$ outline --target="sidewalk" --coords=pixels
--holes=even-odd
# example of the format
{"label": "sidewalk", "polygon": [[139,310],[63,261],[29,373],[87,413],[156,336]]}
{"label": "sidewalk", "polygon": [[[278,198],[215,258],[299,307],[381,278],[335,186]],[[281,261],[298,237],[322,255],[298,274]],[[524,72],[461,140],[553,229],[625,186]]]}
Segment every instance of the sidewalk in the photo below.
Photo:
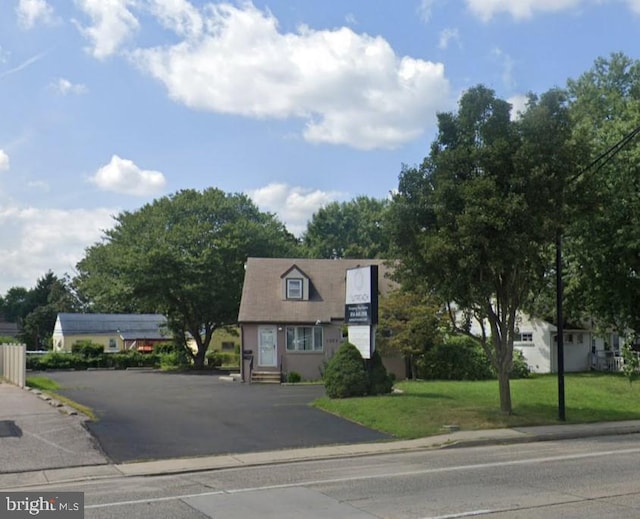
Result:
{"label": "sidewalk", "polygon": [[425,438],[375,443],[340,445],[261,452],[163,460],[118,464],[110,464],[94,443],[92,437],[82,425],[79,417],[62,413],[30,392],[5,383],[0,385],[0,423],[9,419],[22,429],[22,437],[3,437],[0,433],[0,489],[18,488],[84,480],[134,476],[148,476],[263,465],[300,461],[319,460],[379,454],[408,452],[418,450],[451,448],[495,444],[519,443],[621,434],[640,433],[640,420],[586,424],[542,426],[474,431],[457,431]]}

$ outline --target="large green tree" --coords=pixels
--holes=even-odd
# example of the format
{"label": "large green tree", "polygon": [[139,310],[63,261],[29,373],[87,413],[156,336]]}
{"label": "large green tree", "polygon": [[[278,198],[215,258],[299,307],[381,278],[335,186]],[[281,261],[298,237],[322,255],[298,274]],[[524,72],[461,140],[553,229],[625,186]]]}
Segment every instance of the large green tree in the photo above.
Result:
{"label": "large green tree", "polygon": [[[405,167],[400,175],[399,188],[391,207],[389,227],[401,263],[398,271],[402,284],[437,294],[442,299],[451,303],[452,321],[459,330],[479,339],[498,375],[501,411],[512,413],[509,375],[513,361],[513,344],[517,312],[532,295],[540,289],[551,266],[549,250],[553,246],[557,224],[557,192],[564,178],[575,166],[570,162],[569,137],[571,128],[564,99],[560,92],[552,91],[538,99],[532,96],[527,109],[519,120],[512,121],[509,102],[496,98],[492,90],[479,86],[468,90],[459,101],[458,113],[444,113],[438,115],[438,135],[421,167]],[[464,316],[476,321],[476,329],[470,328]]]}
{"label": "large green tree", "polygon": [[[236,323],[244,274],[244,264],[248,256],[271,257],[286,257],[296,255],[298,242],[273,215],[261,212],[246,195],[228,194],[210,187],[204,191],[184,190],[155,201],[134,212],[124,212],[115,217],[116,227],[105,232],[103,241],[89,248],[77,267],[78,273],[75,284],[81,294],[92,303],[92,310],[110,311],[160,312],[167,316],[172,331],[193,358],[196,367],[202,367],[211,337],[216,328]],[[197,345],[197,351],[194,355],[185,345],[188,334],[193,337]]]}
{"label": "large green tree", "polygon": [[[574,132],[578,138],[586,140],[590,145],[584,155],[594,162],[593,167],[587,168],[577,179],[589,188],[588,208],[567,223],[568,237],[566,255],[572,276],[570,280],[577,288],[576,293],[582,298],[590,313],[605,327],[613,327],[619,330],[640,332],[640,224],[640,134],[627,141],[623,139],[640,127],[640,62],[621,54],[614,54],[607,58],[598,58],[591,69],[568,83],[571,105],[571,114],[575,124]],[[611,154],[602,156],[609,149]]]}
{"label": "large green tree", "polygon": [[70,287],[69,280],[65,277],[60,278],[50,271],[37,280],[35,287],[28,289],[21,287],[11,287],[3,299],[0,309],[5,319],[18,324],[20,330],[18,338],[27,345],[28,349],[38,349],[47,346],[50,340],[58,313],[78,310],[78,303]]}
{"label": "large green tree", "polygon": [[383,226],[386,211],[389,204],[388,200],[380,200],[364,196],[360,196],[348,202],[333,202],[317,211],[310,220],[302,240],[305,254],[309,257],[330,259],[351,258],[376,258],[387,257],[390,244],[389,237],[385,232]]}

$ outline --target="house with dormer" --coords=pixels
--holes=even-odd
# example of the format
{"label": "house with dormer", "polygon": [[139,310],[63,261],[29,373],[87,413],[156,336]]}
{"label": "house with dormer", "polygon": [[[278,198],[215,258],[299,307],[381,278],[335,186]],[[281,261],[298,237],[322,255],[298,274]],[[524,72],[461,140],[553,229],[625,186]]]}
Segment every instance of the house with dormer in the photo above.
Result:
{"label": "house with dormer", "polygon": [[[387,294],[395,284],[388,278],[389,269],[381,259],[343,259],[339,260],[315,259],[248,258],[245,268],[245,274],[238,320],[240,328],[243,357],[241,372],[244,380],[269,380],[279,381],[291,372],[297,372],[306,380],[316,380],[321,378],[323,368],[345,339],[345,307],[346,271],[351,268],[373,265],[378,265],[378,289],[381,294]],[[396,374],[397,378],[405,378],[404,360],[400,357],[382,358],[388,370]]]}

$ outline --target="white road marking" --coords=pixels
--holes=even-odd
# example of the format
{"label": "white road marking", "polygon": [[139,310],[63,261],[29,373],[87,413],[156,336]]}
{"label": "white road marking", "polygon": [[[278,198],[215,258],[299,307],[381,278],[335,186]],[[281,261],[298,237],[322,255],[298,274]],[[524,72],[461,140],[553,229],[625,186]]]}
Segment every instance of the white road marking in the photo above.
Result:
{"label": "white road marking", "polygon": [[[249,492],[339,483],[343,483],[393,477],[402,477],[460,471],[465,471],[499,467],[546,463],[551,462],[626,455],[640,453],[640,448],[627,449],[593,452],[579,454],[533,458],[520,460],[493,462],[407,471],[364,475],[303,481],[291,483],[232,489],[209,492],[125,501],[98,504],[85,506],[85,509],[105,508],[138,504],[160,502],[223,494],[237,494]],[[442,519],[464,517],[489,513],[491,511],[472,511],[461,515],[443,516],[439,518],[424,518],[427,519]]]}

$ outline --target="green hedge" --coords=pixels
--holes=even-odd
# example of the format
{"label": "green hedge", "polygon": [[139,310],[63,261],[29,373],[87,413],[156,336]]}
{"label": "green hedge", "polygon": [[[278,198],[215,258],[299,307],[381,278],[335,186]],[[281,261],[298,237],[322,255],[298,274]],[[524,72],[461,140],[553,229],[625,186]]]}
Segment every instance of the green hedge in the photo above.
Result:
{"label": "green hedge", "polygon": [[[482,380],[495,379],[497,375],[482,347],[473,338],[462,336],[449,337],[446,343],[437,345],[427,352],[417,363],[419,378],[430,380]],[[510,375],[512,379],[528,377],[530,373],[527,363],[520,351],[514,349],[513,360],[513,367]]]}
{"label": "green hedge", "polygon": [[207,365],[211,367],[230,366],[240,366],[240,357],[239,353],[223,352],[211,350],[207,352],[206,357],[207,361]]}
{"label": "green hedge", "polygon": [[105,368],[124,369],[132,367],[146,367],[157,368],[161,367],[163,357],[170,354],[145,354],[135,351],[130,352],[116,353],[103,353],[98,356],[87,357],[77,353],[60,353],[52,352],[41,355],[27,355],[27,369],[35,371],[68,369],[83,370],[90,368]]}
{"label": "green hedge", "polygon": [[417,362],[418,374],[419,378],[434,380],[484,380],[496,378],[490,362],[481,346],[477,342],[470,338],[462,336],[450,337],[446,343],[436,345],[431,349]]}
{"label": "green hedge", "polygon": [[98,357],[104,353],[104,345],[91,342],[92,341],[79,341],[72,344],[71,349],[71,353],[81,355],[85,357]]}

